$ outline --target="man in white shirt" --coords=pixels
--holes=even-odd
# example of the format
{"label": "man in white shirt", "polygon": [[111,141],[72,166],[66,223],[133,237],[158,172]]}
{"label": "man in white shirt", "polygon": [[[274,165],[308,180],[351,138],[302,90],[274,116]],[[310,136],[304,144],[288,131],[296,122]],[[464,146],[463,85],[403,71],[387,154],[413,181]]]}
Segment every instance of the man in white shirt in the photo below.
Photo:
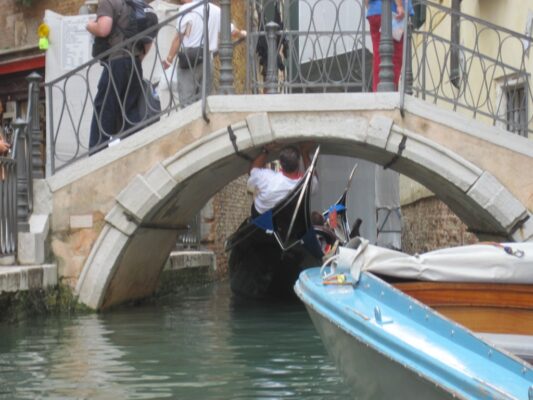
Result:
{"label": "man in white shirt", "polygon": [[[304,168],[307,169],[311,161],[309,155],[309,144],[300,144],[300,150],[296,147],[291,145],[283,148],[279,154],[279,160],[281,167],[281,171],[277,172],[265,167],[268,157],[269,151],[267,147],[264,147],[261,152],[252,162],[250,169],[250,176],[248,180],[247,187],[255,191],[255,196],[254,203],[252,207],[252,217],[255,217],[274,207],[290,193],[298,183],[304,174],[300,171],[300,153],[302,158]],[[312,184],[313,188],[317,186],[316,178],[314,175]]]}
{"label": "man in white shirt", "polygon": [[[177,68],[178,80],[178,95],[181,107],[184,107],[199,99],[201,92],[201,85],[203,77],[202,50],[205,42],[204,37],[204,6],[200,0],[182,0],[183,5],[179,11],[181,15],[176,22],[176,33],[174,37],[166,59],[163,63],[163,69],[171,67],[177,53],[179,58]],[[221,11],[219,7],[209,2],[207,15],[208,27],[209,51],[210,57],[218,51],[219,37],[221,26]],[[213,63],[210,62],[208,76],[206,77],[207,93],[211,93]],[[246,37],[246,31],[237,30],[232,24],[232,37]]]}

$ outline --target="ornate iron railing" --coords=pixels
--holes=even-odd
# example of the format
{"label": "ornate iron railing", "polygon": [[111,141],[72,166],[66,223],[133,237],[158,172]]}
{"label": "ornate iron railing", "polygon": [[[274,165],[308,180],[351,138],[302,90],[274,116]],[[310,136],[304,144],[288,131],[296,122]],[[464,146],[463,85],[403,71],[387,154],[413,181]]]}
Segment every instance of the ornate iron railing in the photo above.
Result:
{"label": "ornate iron railing", "polygon": [[365,13],[364,0],[284,0],[249,0],[247,10],[249,47],[248,56],[247,87],[251,93],[339,92],[370,91],[372,63],[371,44],[364,17]]}
{"label": "ornate iron railing", "polygon": [[[176,32],[176,25],[186,13],[200,13],[205,20],[208,10],[208,0],[200,0],[187,10],[176,14],[104,52],[95,58],[60,77],[45,84],[48,102],[48,143],[49,173],[53,174],[57,170],[106,147],[113,141],[130,135],[155,122],[180,106],[175,79],[178,68],[178,57],[175,57],[166,73],[162,66],[167,57],[168,48],[161,48],[157,34],[160,29],[168,28],[170,36]],[[101,110],[114,102],[118,109],[114,115],[104,112],[95,111],[95,103],[98,83],[102,74],[107,74],[110,84],[104,88],[103,95],[97,99]],[[202,55],[203,77],[210,77],[211,57],[207,32],[207,24],[204,24],[204,35]],[[197,77],[193,77],[198,91],[193,97],[192,102],[202,98],[202,107],[206,120],[205,99],[208,94],[211,79],[202,79],[198,82]],[[125,63],[131,69],[113,73],[117,60],[131,60]],[[152,42],[150,50],[143,59],[142,50],[145,44]],[[135,103],[128,94],[140,92],[140,96],[135,96]],[[196,60],[189,59],[188,63],[194,67],[198,65]],[[91,130],[93,138],[90,144]]]}
{"label": "ornate iron railing", "polygon": [[15,160],[9,157],[0,157],[0,257],[5,256],[11,256],[16,253],[17,241],[17,197],[16,164]]}
{"label": "ornate iron railing", "polygon": [[[467,115],[524,135],[531,131],[532,114],[528,107],[533,95],[527,64],[529,49],[533,43],[531,38],[427,0],[412,0],[417,12],[424,11],[426,20],[412,31],[412,36],[406,35],[403,71],[400,90]],[[251,93],[276,93],[354,91],[371,91],[372,54],[363,1],[358,0],[249,0],[248,23],[249,38],[247,88]],[[382,42],[389,40],[384,49],[392,50],[389,30],[382,29]],[[392,66],[391,54],[382,54],[382,66]],[[383,86],[393,91],[393,83],[382,79]],[[389,77],[392,71],[385,71],[385,76]],[[416,18],[419,23],[422,16],[416,14]]]}
{"label": "ornate iron railing", "polygon": [[28,103],[26,119],[18,118],[12,124],[15,133],[11,136],[11,144],[10,154],[5,157],[0,157],[0,256],[15,256],[17,249],[17,232],[29,232],[29,219],[33,209],[33,178],[42,176],[42,165],[40,149],[33,145],[33,138],[41,136],[38,111],[39,103],[39,97],[40,75],[33,73],[28,78],[29,85],[28,92]]}
{"label": "ornate iron railing", "polygon": [[530,74],[527,67],[529,49],[533,43],[533,38],[512,31],[427,0],[414,0],[419,4],[425,7],[426,21],[420,28],[413,31],[412,46],[413,91],[416,96],[475,118],[520,134],[526,136],[533,128],[531,123],[533,116],[528,108],[533,98]]}

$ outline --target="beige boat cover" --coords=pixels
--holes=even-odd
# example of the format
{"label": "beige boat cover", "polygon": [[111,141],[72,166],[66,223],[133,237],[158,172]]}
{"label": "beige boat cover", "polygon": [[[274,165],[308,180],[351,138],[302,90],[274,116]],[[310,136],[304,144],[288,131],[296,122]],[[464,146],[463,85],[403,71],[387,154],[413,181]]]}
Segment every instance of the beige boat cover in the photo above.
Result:
{"label": "beige boat cover", "polygon": [[372,245],[362,238],[362,243],[356,250],[344,247],[339,248],[338,257],[334,264],[339,267],[350,268],[353,277],[357,282],[361,271],[368,271],[393,277],[430,281],[457,282],[481,282],[533,284],[533,243],[485,243],[442,249],[412,256],[404,253]]}

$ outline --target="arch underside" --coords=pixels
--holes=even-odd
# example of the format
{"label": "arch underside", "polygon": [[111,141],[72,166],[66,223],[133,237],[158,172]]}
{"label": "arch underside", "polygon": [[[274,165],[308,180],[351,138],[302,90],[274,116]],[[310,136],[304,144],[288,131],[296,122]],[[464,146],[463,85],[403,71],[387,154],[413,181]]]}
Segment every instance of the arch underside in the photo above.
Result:
{"label": "arch underside", "polygon": [[[237,155],[228,137],[227,130],[223,128],[213,132],[179,151],[172,157],[158,164],[144,175],[139,175],[117,196],[115,205],[105,218],[106,224],[93,248],[78,282],[77,290],[80,301],[97,310],[126,301],[147,296],[155,290],[163,265],[176,241],[177,231],[167,228],[186,223],[209,199],[230,182],[248,171],[249,162]],[[450,150],[418,133],[412,132],[395,123],[394,114],[386,112],[366,115],[328,113],[326,118],[324,114],[303,112],[288,115],[278,112],[248,114],[246,119],[232,125],[239,150],[253,156],[259,146],[272,142],[294,142],[311,139],[321,145],[321,153],[356,157],[384,165],[390,164],[390,168],[424,185],[455,212],[470,229],[481,237],[509,241],[529,240],[530,225],[528,209],[489,172],[478,167]]]}

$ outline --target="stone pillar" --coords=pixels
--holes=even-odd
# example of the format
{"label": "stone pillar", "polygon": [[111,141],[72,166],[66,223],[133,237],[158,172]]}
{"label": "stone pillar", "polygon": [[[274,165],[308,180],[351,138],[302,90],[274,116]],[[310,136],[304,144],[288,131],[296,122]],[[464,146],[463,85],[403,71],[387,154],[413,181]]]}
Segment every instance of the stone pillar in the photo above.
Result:
{"label": "stone pillar", "polygon": [[392,33],[392,19],[391,0],[382,0],[381,25],[381,34],[379,48],[381,62],[379,68],[379,82],[377,88],[377,92],[391,92],[395,91],[394,84],[394,78],[392,57],[394,52]]}
{"label": "stone pillar", "polygon": [[38,73],[33,72],[26,78],[30,85],[28,101],[30,109],[30,119],[28,129],[28,135],[32,137],[31,159],[32,177],[35,178],[40,179],[44,178],[44,170],[43,155],[41,151],[43,147],[42,133],[41,131],[39,113],[39,104],[40,90],[39,85],[42,78]]}
{"label": "stone pillar", "polygon": [[220,67],[220,77],[219,94],[234,94],[233,57],[233,46],[231,36],[231,0],[220,0],[221,16],[221,28],[219,49]]}
{"label": "stone pillar", "polygon": [[29,136],[27,133],[27,122],[21,118],[17,118],[12,124],[15,132],[15,139],[13,151],[13,156],[16,161],[17,183],[17,218],[18,232],[29,232],[29,210],[30,206],[28,192],[29,194],[28,168],[30,164],[27,159],[29,152],[27,149],[30,143],[26,140]]}
{"label": "stone pillar", "polygon": [[265,85],[265,94],[272,94],[278,92],[278,85],[277,62],[277,33],[280,27],[278,23],[272,22],[268,22],[265,27],[266,31],[266,37],[268,49],[267,67]]}

